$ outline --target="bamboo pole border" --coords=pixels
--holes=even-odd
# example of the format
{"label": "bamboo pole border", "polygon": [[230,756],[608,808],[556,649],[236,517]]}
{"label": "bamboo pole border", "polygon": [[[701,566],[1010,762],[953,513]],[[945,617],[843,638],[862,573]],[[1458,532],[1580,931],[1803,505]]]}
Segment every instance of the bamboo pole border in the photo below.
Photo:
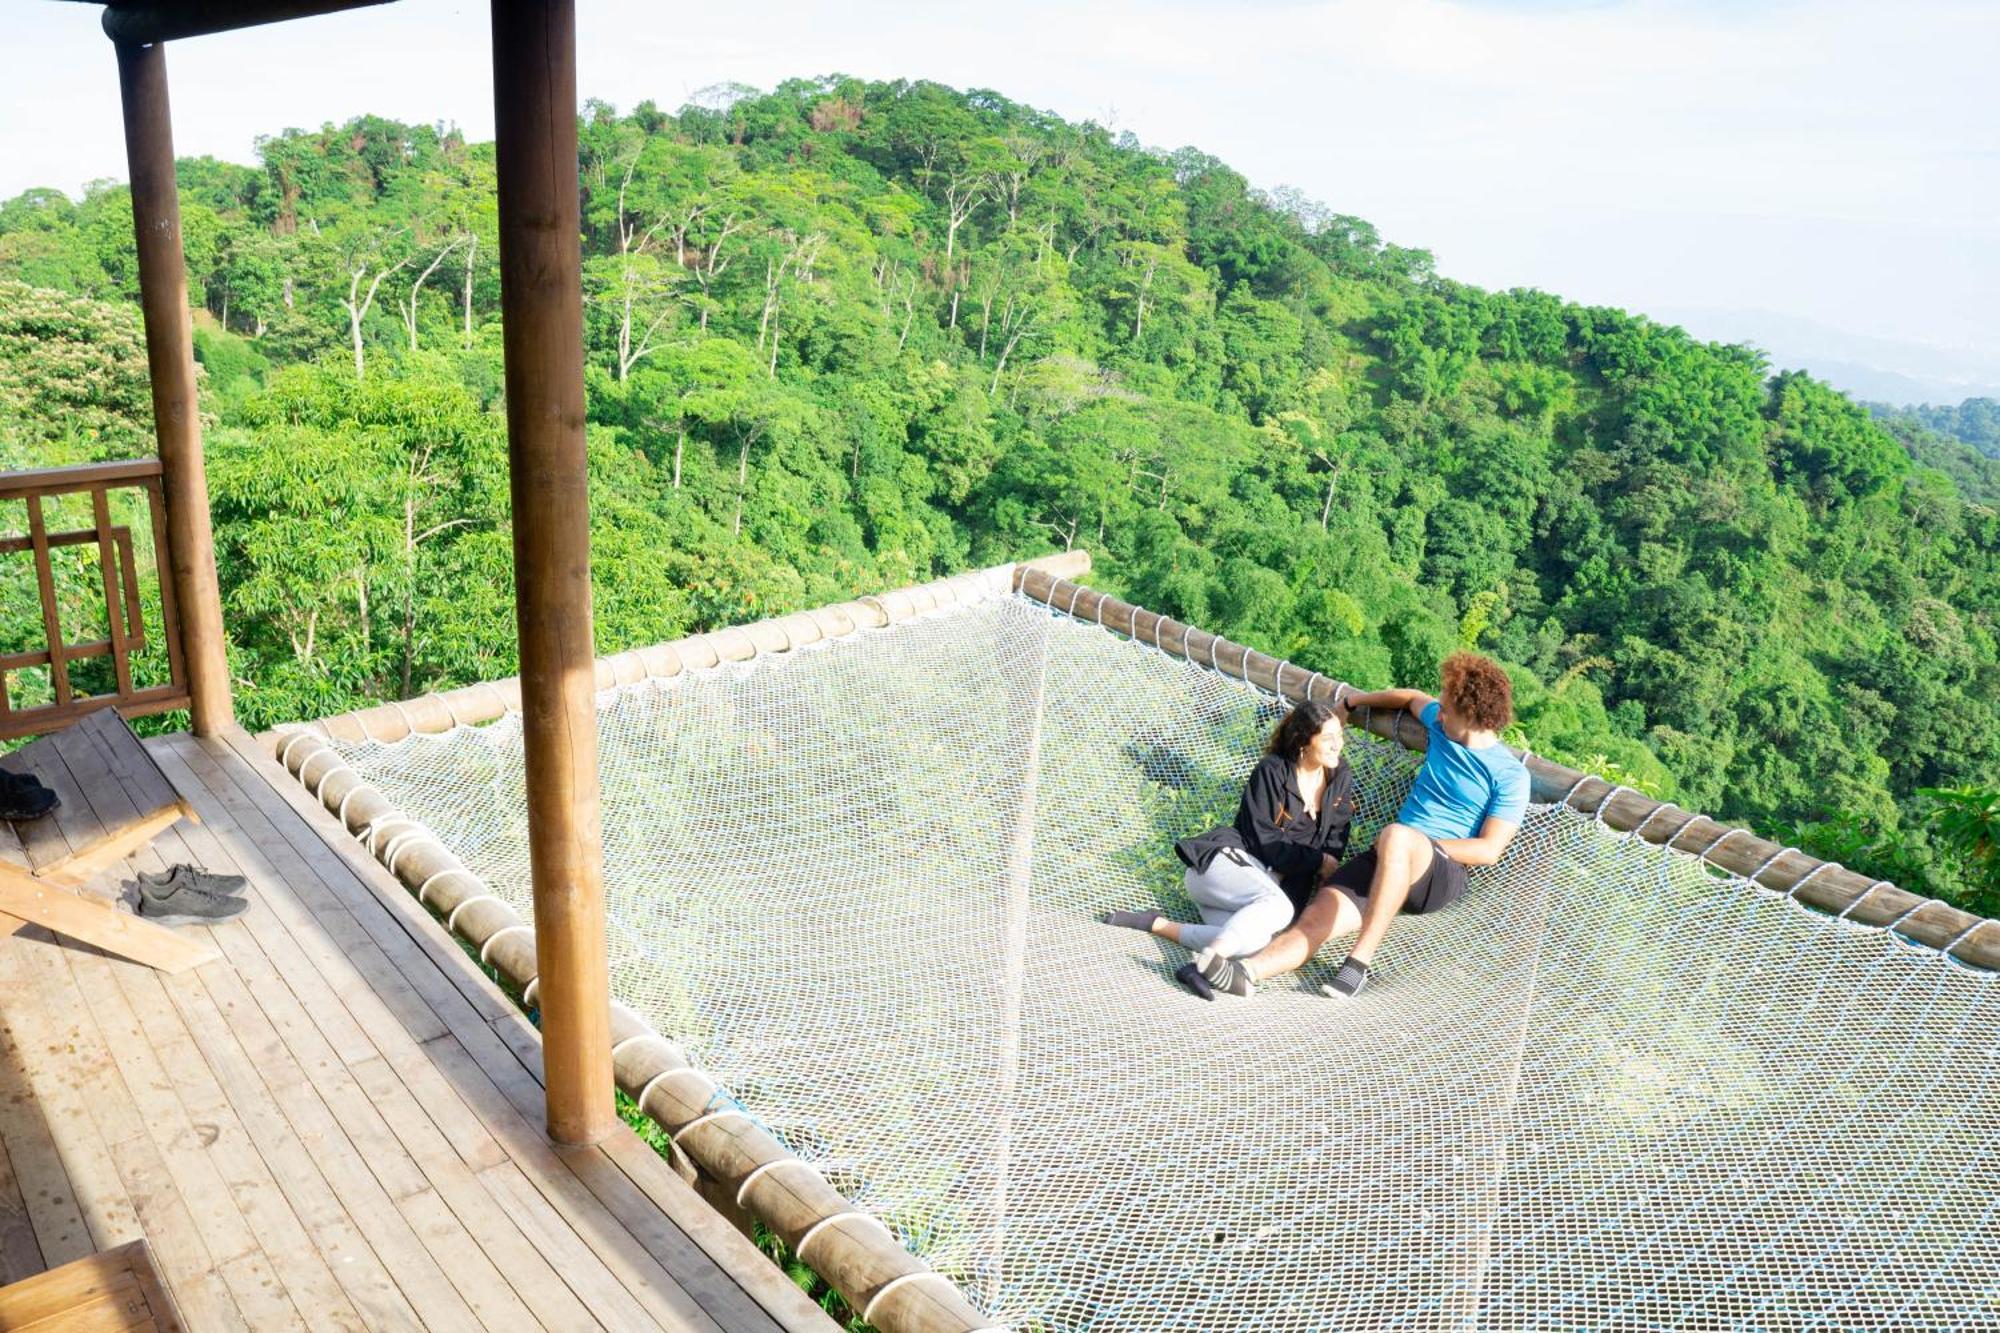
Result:
{"label": "bamboo pole border", "polygon": [[[1761,886],[1858,925],[1892,930],[1911,941],[1946,953],[1951,961],[2000,973],[2000,921],[1984,918],[1761,838],[1754,834],[1530,754],[1524,756],[1533,781],[1532,799],[1539,803],[1559,803],[1653,844],[1679,849]],[[1054,572],[1029,566],[1023,568],[1019,588],[1023,595],[1059,611],[1202,666],[1208,666],[1294,703],[1312,699],[1334,700],[1356,688],[1160,614],[1086,588]],[[1417,752],[1425,748],[1426,733],[1403,714],[1363,710],[1362,727]]]}
{"label": "bamboo pole border", "polygon": [[[1090,554],[1079,549],[1018,564],[1007,564],[840,603],[620,653],[595,662],[596,686],[599,692],[650,679],[662,679],[842,638],[861,630],[882,628],[955,603],[1006,593],[1017,587],[1022,571],[1039,570],[1062,578],[1089,572]],[[521,709],[519,677],[508,677],[275,729],[266,735],[279,737],[303,729],[340,742],[394,743],[414,734],[442,734],[457,726],[484,724]]]}
{"label": "bamboo pole border", "polygon": [[[883,1333],[999,1333],[950,1280],[901,1246],[883,1223],[852,1205],[814,1167],[786,1150],[635,1011],[611,1001],[611,1053],[615,1083],[671,1136],[674,1147],[698,1174],[761,1220]],[[536,931],[422,824],[401,811],[341,759],[332,739],[384,741],[489,721],[519,706],[517,682],[509,680],[361,711],[262,735],[279,760],[401,882],[518,990],[525,1005],[535,1004],[540,972]],[[1081,550],[1020,565],[1008,565],[603,659],[597,663],[598,684],[606,688],[713,667],[895,624],[947,606],[1013,592],[1028,570],[1082,574],[1089,568],[1089,555]]]}

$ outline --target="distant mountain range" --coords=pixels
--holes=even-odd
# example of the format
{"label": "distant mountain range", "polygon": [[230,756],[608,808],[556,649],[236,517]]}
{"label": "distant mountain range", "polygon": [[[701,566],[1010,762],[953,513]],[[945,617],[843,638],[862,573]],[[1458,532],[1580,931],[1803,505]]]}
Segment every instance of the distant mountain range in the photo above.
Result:
{"label": "distant mountain range", "polygon": [[1752,344],[1767,353],[1776,369],[1803,369],[1859,400],[1899,405],[1959,403],[1972,398],[2000,398],[2000,348],[1951,347],[1856,334],[1804,318],[1767,311],[1693,307],[1668,307],[1650,311],[1656,319],[1680,325],[1704,340]]}

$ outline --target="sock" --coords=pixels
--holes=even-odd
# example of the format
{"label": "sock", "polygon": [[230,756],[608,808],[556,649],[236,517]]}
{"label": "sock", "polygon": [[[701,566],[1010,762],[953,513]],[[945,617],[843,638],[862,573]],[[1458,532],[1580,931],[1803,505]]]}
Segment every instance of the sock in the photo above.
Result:
{"label": "sock", "polygon": [[1254,994],[1254,982],[1247,967],[1236,960],[1221,956],[1210,950],[1196,955],[1193,962],[1202,977],[1214,990],[1245,998]]}
{"label": "sock", "polygon": [[1210,1001],[1214,1000],[1214,991],[1193,962],[1183,963],[1173,974],[1175,980],[1199,998]]}
{"label": "sock", "polygon": [[1349,957],[1340,967],[1332,980],[1321,987],[1323,993],[1334,998],[1353,998],[1363,989],[1368,977],[1369,965]]}
{"label": "sock", "polygon": [[1160,914],[1150,910],[1111,910],[1103,913],[1100,918],[1101,923],[1108,925],[1151,932],[1160,918]]}

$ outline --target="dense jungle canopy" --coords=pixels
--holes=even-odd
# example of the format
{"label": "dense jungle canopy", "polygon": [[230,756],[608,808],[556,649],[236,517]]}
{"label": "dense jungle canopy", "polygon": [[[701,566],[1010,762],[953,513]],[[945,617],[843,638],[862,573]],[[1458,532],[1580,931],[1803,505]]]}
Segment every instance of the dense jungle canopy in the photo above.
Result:
{"label": "dense jungle canopy", "polygon": [[[709,93],[678,112],[586,106],[581,160],[598,645],[605,652],[1051,548],[1086,546],[1107,589],[1362,685],[1432,684],[1443,654],[1473,644],[1516,669],[1526,745],[1989,913],[2000,909],[2000,465],[1915,414],[1873,415],[1803,372],[1775,373],[1758,352],[1529,289],[1490,293],[1438,276],[1431,259],[1288,189],[1265,193],[1199,150],[1164,152],[976,90],[831,78]],[[243,719],[254,727],[512,672],[514,661],[491,147],[442,128],[365,118],[260,140],[256,165],[188,158],[179,172],[224,599]],[[107,181],[82,197],[35,189],[0,205],[0,468],[138,455],[152,451],[127,192]]]}

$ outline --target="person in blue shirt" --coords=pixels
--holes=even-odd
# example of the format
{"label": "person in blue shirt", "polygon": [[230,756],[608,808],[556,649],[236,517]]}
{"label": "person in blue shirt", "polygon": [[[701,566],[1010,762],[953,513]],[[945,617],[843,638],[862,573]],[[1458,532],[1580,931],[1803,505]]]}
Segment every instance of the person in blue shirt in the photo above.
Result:
{"label": "person in blue shirt", "polygon": [[1519,829],[1529,800],[1531,782],[1526,768],[1497,735],[1512,721],[1512,684],[1499,664],[1476,654],[1460,652],[1441,664],[1441,699],[1409,688],[1348,695],[1345,707],[1402,708],[1414,714],[1429,732],[1426,759],[1395,821],[1382,828],[1371,850],[1342,864],[1320,887],[1296,921],[1256,954],[1237,959],[1198,953],[1187,985],[1242,996],[1250,996],[1256,983],[1298,968],[1334,935],[1358,932],[1346,960],[1322,991],[1334,997],[1353,997],[1365,986],[1370,964],[1397,914],[1434,912],[1450,905],[1464,892],[1467,868],[1497,863]]}

